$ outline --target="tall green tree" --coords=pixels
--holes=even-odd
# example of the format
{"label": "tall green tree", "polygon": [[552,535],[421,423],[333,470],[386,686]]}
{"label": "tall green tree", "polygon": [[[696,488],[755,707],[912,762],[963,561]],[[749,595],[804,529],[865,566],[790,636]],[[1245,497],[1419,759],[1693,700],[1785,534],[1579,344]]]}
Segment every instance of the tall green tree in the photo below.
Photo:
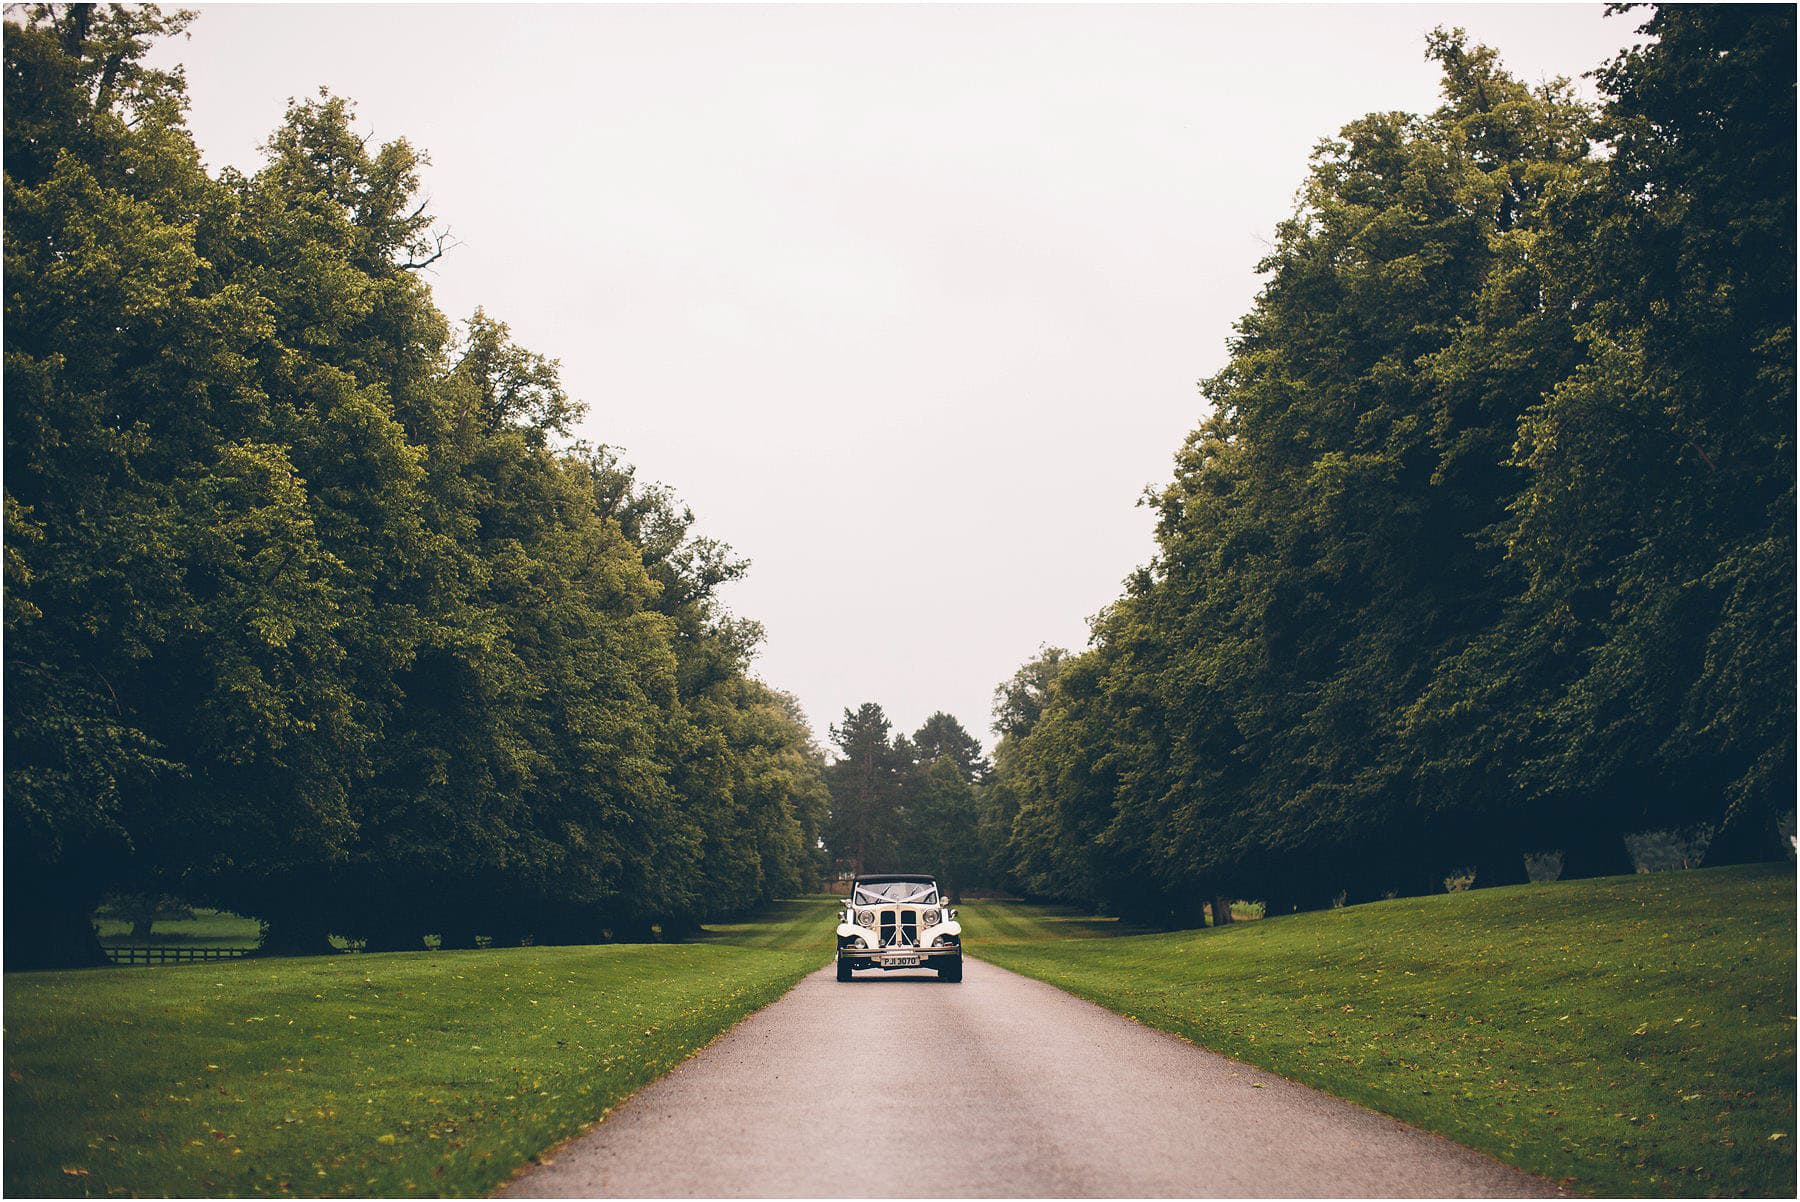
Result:
{"label": "tall green tree", "polygon": [[237,221],[237,198],[205,175],[184,124],[181,76],[143,65],[151,41],[179,30],[189,18],[142,8],[37,7],[6,23],[7,501],[8,524],[7,753],[8,961],[18,966],[99,959],[86,915],[106,884],[166,874],[168,856],[232,827],[239,857],[264,867],[339,854],[354,832],[347,805],[349,775],[368,738],[346,675],[341,613],[349,586],[256,365],[273,323],[268,302],[220,269],[218,233]]}
{"label": "tall green tree", "polygon": [[[1586,169],[1589,116],[1558,80],[1533,90],[1509,78],[1491,52],[1444,32],[1427,49],[1443,70],[1444,104],[1428,117],[1374,113],[1319,147],[1298,213],[1280,227],[1265,289],[1234,343],[1232,365],[1205,386],[1215,411],[1178,457],[1175,483],[1158,499],[1160,556],[1136,588],[1152,636],[1139,653],[1153,672],[1176,752],[1134,807],[1133,822],[1168,822],[1181,848],[1171,864],[1183,878],[1259,878],[1264,891],[1310,905],[1337,892],[1418,891],[1454,857],[1496,848],[1483,880],[1522,877],[1516,812],[1501,804],[1480,820],[1465,777],[1422,792],[1396,719],[1506,601],[1498,550],[1486,538],[1515,486],[1502,461],[1532,385],[1487,369],[1479,384],[1455,378],[1444,357],[1472,344],[1490,282],[1530,254],[1552,199]],[[1488,369],[1538,362],[1549,336],[1535,339]]]}
{"label": "tall green tree", "polygon": [[704,918],[807,886],[818,869],[824,767],[793,701],[748,676],[760,628],[725,611],[716,592],[747,565],[695,531],[693,514],[609,453],[568,443],[583,407],[564,390],[556,362],[524,347],[482,310],[453,332],[419,273],[450,247],[419,197],[424,156],[403,140],[377,144],[358,128],[352,105],[328,92],[291,104],[256,173],[207,176],[186,129],[181,73],[146,67],[147,49],[191,19],[151,8],[85,5],[11,10],[6,25],[6,833],[9,966],[101,961],[87,916],[103,891],[172,892],[263,918],[266,951],[323,951],[332,932],[365,938],[370,949],[416,947],[432,932],[449,944],[676,936]]}
{"label": "tall green tree", "polygon": [[941,757],[949,757],[966,780],[972,783],[980,783],[991,769],[980,742],[953,716],[941,710],[930,715],[912,737],[911,741],[920,760],[926,763]]}
{"label": "tall green tree", "polygon": [[413,662],[425,630],[440,617],[442,532],[434,528],[424,446],[442,434],[442,418],[434,412],[447,328],[415,270],[431,241],[431,218],[416,201],[422,157],[403,140],[375,147],[355,130],[353,106],[323,92],[318,99],[291,103],[282,124],[266,141],[264,166],[252,177],[225,176],[239,215],[219,231],[211,262],[263,301],[271,324],[254,360],[259,387],[268,400],[268,432],[293,460],[319,539],[338,569],[339,597],[333,631],[341,646],[337,669],[345,722],[356,740],[340,739],[332,754],[334,785],[357,834],[338,848],[292,849],[275,861],[253,854],[263,843],[258,831],[240,824],[238,806],[221,805],[204,832],[184,836],[183,873],[189,888],[269,921],[271,950],[324,949],[326,931],[314,896],[361,851],[373,779],[382,767],[381,743],[401,704],[400,676]]}
{"label": "tall green tree", "polygon": [[1698,822],[1721,826],[1724,855],[1766,854],[1793,791],[1793,39],[1791,9],[1657,9],[1643,30],[1654,39],[1599,72],[1607,104],[1591,111],[1559,80],[1531,88],[1507,76],[1493,51],[1441,30],[1426,48],[1443,73],[1443,103],[1430,115],[1369,114],[1318,147],[1296,214],[1279,227],[1263,291],[1233,340],[1231,364],[1203,386],[1213,410],[1178,454],[1174,482],[1156,496],[1158,555],[1094,623],[1091,649],[1061,664],[1028,664],[996,697],[997,756],[987,821],[1006,814],[1006,867],[1024,887],[1173,923],[1232,896],[1265,897],[1275,910],[1433,888],[1450,867],[1475,865],[1478,885],[1521,879],[1524,851],[1563,849],[1568,872],[1628,871],[1622,834],[1648,826]]}
{"label": "tall green tree", "polygon": [[1517,458],[1528,475],[1506,531],[1510,555],[1526,575],[1528,604],[1580,658],[1567,687],[1554,698],[1530,778],[1599,822],[1653,824],[1699,820],[1723,826],[1715,856],[1770,855],[1778,845],[1775,818],[1794,795],[1794,410],[1795,41],[1793,8],[1658,6],[1640,30],[1648,39],[1598,72],[1607,100],[1601,130],[1613,151],[1581,222],[1574,304],[1586,360],[1545,395],[1520,425]]}
{"label": "tall green tree", "polygon": [[984,882],[990,860],[982,843],[980,789],[991,769],[978,741],[953,715],[938,710],[929,716],[908,742],[915,763],[905,777],[902,829],[899,838],[898,861],[934,874],[947,896],[959,900],[963,887]]}
{"label": "tall green tree", "polygon": [[909,756],[897,750],[890,736],[892,725],[880,705],[867,701],[855,710],[845,709],[842,721],[829,728],[839,759],[827,768],[826,778],[832,800],[825,841],[853,873],[868,870],[900,870],[903,866],[895,863],[902,778],[911,765]]}
{"label": "tall green tree", "polygon": [[979,840],[977,788],[953,758],[941,755],[922,762],[913,780],[905,810],[905,827],[902,833],[899,859],[913,870],[933,873],[946,899],[960,900],[964,887],[981,882],[987,863]]}

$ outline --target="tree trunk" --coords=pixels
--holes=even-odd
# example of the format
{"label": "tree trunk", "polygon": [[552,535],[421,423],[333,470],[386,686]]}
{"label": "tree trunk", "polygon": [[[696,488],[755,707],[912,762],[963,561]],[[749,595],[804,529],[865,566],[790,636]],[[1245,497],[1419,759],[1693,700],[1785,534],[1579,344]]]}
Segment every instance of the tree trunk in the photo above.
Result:
{"label": "tree trunk", "polygon": [[1330,909],[1336,893],[1314,879],[1295,886],[1289,899],[1295,912],[1307,912]]}
{"label": "tree trunk", "polygon": [[873,789],[873,750],[865,750],[863,770],[859,777],[858,792],[858,813],[856,825],[856,846],[852,864],[853,876],[860,876],[865,868],[868,821]]}
{"label": "tree trunk", "polygon": [[619,943],[651,943],[657,940],[651,924],[647,919],[634,919],[619,922],[613,926],[613,941]]}
{"label": "tree trunk", "polygon": [[1485,888],[1526,883],[1529,879],[1524,867],[1523,852],[1494,851],[1485,854],[1476,860],[1476,873],[1472,888]]}
{"label": "tree trunk", "polygon": [[152,937],[154,916],[139,916],[134,919],[130,937],[134,940],[147,941]]}
{"label": "tree trunk", "polygon": [[702,929],[701,924],[689,917],[663,918],[661,924],[664,942],[680,942],[698,935]]}
{"label": "tree trunk", "polygon": [[1564,850],[1565,855],[1562,879],[1566,880],[1587,877],[1630,874],[1635,872],[1635,866],[1625,845],[1623,837],[1618,831],[1603,830],[1595,832],[1584,832],[1578,836],[1571,836]]}
{"label": "tree trunk", "polygon": [[410,923],[380,923],[369,930],[365,951],[370,952],[424,951],[423,933]]}
{"label": "tree trunk", "polygon": [[[5,906],[4,959],[6,970],[78,968],[108,966],[111,962],[99,942],[91,917],[94,900],[72,890],[50,888],[42,881],[32,882],[32,888],[9,887]],[[24,873],[16,873],[20,886],[25,885]],[[15,874],[9,874],[9,885],[13,883]]]}
{"label": "tree trunk", "polygon": [[295,914],[273,916],[265,919],[262,940],[254,955],[262,957],[334,954],[336,950],[329,942],[329,932],[324,921],[312,915]]}
{"label": "tree trunk", "polygon": [[488,919],[485,924],[492,948],[510,948],[522,946],[525,940],[530,934],[526,924],[515,918]]}
{"label": "tree trunk", "polygon": [[1707,848],[1704,863],[1709,866],[1789,860],[1792,849],[1781,837],[1772,808],[1746,806],[1728,814]]}
{"label": "tree trunk", "polygon": [[1398,874],[1395,891],[1397,897],[1429,896],[1444,893],[1443,879],[1446,874],[1441,871],[1433,871],[1413,866]]}

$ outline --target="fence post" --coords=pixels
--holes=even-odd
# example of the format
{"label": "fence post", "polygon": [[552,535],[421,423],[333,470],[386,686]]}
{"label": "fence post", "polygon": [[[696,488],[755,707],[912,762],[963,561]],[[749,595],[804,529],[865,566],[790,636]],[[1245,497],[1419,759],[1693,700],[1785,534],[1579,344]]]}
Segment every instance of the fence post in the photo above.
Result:
{"label": "fence post", "polygon": [[240,958],[255,950],[247,947],[231,948],[127,945],[119,947],[104,947],[114,965],[146,965],[176,963],[198,963]]}

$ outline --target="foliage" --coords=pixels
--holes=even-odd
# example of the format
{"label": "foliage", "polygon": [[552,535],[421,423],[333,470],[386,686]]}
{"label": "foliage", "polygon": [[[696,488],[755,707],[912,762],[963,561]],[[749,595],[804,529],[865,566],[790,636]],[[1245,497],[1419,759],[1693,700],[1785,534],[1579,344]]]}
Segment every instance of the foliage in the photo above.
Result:
{"label": "foliage", "polygon": [[979,739],[962,727],[955,717],[943,711],[937,711],[930,715],[912,737],[912,743],[920,762],[929,763],[941,758],[949,759],[959,775],[966,780],[978,784],[984,781],[991,769]]}
{"label": "foliage", "polygon": [[990,770],[979,741],[946,711],[932,713],[913,736],[890,736],[891,723],[878,703],[864,703],[830,730],[840,757],[826,769],[831,811],[822,831],[831,854],[845,870],[932,872],[947,895],[959,898],[962,888],[988,880],[990,858],[983,838],[984,788]]}
{"label": "foliage", "polygon": [[1711,863],[1785,856],[1776,825],[1794,797],[1793,13],[1789,7],[1656,9],[1643,28],[1651,40],[1598,71],[1606,103],[1591,109],[1560,79],[1529,88],[1457,30],[1432,34],[1426,52],[1442,71],[1442,105],[1430,114],[1371,113],[1318,145],[1294,215],[1279,226],[1255,309],[1240,322],[1228,366],[1202,386],[1212,411],[1179,452],[1173,482],[1156,494],[1158,553],[1093,622],[1089,649],[1040,655],[997,691],[990,838],[1004,874],[1029,893],[1103,907],[1141,921],[1192,927],[1213,896],[1266,899],[1271,913],[1436,891],[1461,869],[1478,888],[1524,881],[1526,855],[1560,854],[1568,877],[1630,871],[1624,835],[1651,827],[1718,826]]}
{"label": "foliage", "polygon": [[613,451],[568,443],[583,407],[562,388],[557,362],[522,347],[484,310],[455,328],[436,309],[419,271],[450,247],[419,195],[425,156],[403,140],[378,145],[358,130],[353,105],[328,93],[291,103],[255,174],[205,172],[186,126],[182,75],[144,66],[147,49],[191,20],[146,7],[84,5],[22,9],[6,21],[6,784],[7,956],[9,966],[102,962],[87,917],[107,890],[174,894],[261,918],[269,951],[323,951],[333,931],[378,948],[418,948],[426,932],[468,948],[479,933],[503,944],[680,935],[702,919],[804,888],[816,874],[824,763],[792,701],[749,678],[758,627],[723,610],[715,591],[746,568],[660,485],[644,485]]}
{"label": "foliage", "polygon": [[969,945],[985,959],[1064,988],[1139,1021],[1478,1148],[1520,1168],[1599,1196],[1793,1195],[1795,937],[1792,871],[1784,866],[1758,866],[1510,887],[1372,904],[1198,931],[1134,936],[1128,926],[1015,903],[969,903],[960,911]]}
{"label": "foliage", "polygon": [[1692,828],[1641,832],[1626,839],[1627,848],[1639,873],[1685,870],[1700,867],[1717,832],[1709,825],[1701,824]]}
{"label": "foliage", "polygon": [[147,940],[151,936],[155,922],[195,919],[195,911],[184,900],[170,895],[150,893],[116,893],[108,896],[96,912],[96,918],[105,916],[123,920],[129,923],[132,939]]}
{"label": "foliage", "polygon": [[240,949],[255,948],[259,937],[260,925],[255,919],[209,909],[194,909],[185,917],[156,919],[154,930],[147,936],[138,935],[130,922],[107,917],[104,909],[96,916],[95,929],[103,947],[186,945]]}
{"label": "foliage", "polygon": [[5,1189],[10,1196],[161,1195],[486,1195],[539,1152],[578,1131],[829,958],[829,904],[815,899],[787,903],[693,944],[547,948],[268,960],[7,977]]}

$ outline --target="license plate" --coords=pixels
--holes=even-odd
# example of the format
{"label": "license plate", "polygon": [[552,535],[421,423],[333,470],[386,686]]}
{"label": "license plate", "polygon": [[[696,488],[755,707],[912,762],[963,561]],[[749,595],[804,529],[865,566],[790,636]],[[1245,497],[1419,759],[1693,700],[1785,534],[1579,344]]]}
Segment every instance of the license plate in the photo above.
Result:
{"label": "license plate", "polygon": [[884,965],[888,967],[917,967],[920,963],[920,956],[912,954],[903,954],[901,955],[890,955],[884,961]]}

